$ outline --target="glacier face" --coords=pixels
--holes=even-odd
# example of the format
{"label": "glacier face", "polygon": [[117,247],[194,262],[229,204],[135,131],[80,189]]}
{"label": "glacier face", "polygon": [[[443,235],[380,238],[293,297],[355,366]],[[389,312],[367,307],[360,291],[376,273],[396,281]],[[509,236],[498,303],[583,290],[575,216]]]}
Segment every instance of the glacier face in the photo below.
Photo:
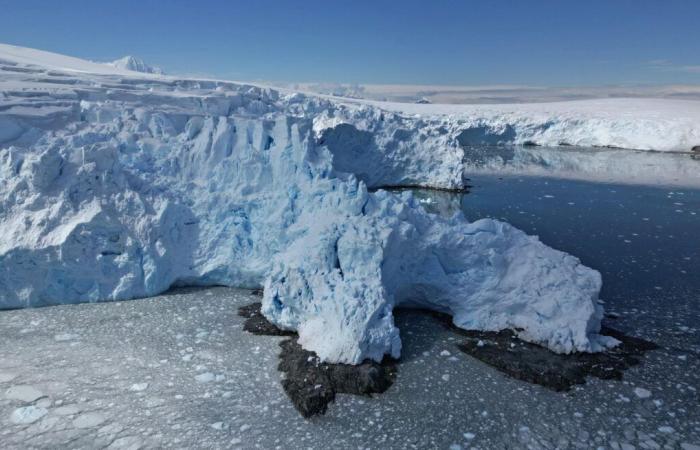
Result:
{"label": "glacier face", "polygon": [[298,330],[302,345],[317,352],[324,360],[353,363],[400,353],[400,339],[390,311],[398,304],[427,307],[451,313],[459,326],[478,329],[518,328],[524,338],[559,351],[596,350],[602,341],[597,335],[601,311],[596,302],[601,280],[597,272],[582,266],[576,258],[551,249],[504,223],[488,220],[468,224],[460,215],[448,220],[428,215],[410,194],[369,193],[364,182],[333,170],[330,151],[315,144],[311,121],[272,113],[264,119],[239,116],[183,116],[113,104],[81,102],[78,121],[61,130],[43,134],[30,148],[11,146],[0,151],[3,220],[0,253],[0,286],[3,308],[70,302],[133,298],[154,295],[175,284],[228,285],[250,287],[265,285],[263,312],[281,327]]}
{"label": "glacier face", "polygon": [[[263,313],[278,326],[299,331],[301,344],[327,361],[351,363],[399,355],[401,342],[391,314],[395,306],[425,307],[453,314],[456,325],[472,329],[515,329],[522,338],[560,352],[598,350],[615,342],[598,334],[603,309],[597,303],[601,276],[571,256],[552,249],[507,224],[489,219],[468,223],[461,214],[448,219],[427,214],[410,193],[369,192],[367,186],[422,184],[444,187],[461,186],[460,147],[453,134],[420,118],[380,111],[370,106],[336,105],[331,101],[249,86],[202,80],[159,79],[71,73],[5,61],[0,116],[0,307],[7,308],[152,296],[177,284],[264,287]],[[430,154],[430,145],[443,144]]]}

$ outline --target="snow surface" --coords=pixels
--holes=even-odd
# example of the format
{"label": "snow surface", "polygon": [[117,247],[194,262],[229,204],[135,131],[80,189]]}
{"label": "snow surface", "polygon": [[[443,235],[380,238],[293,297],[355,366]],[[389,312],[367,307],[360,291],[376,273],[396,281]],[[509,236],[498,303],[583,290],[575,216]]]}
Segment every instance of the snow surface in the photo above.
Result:
{"label": "snow surface", "polygon": [[[649,112],[622,113],[618,106],[596,117],[590,103],[557,106],[485,110],[482,116],[432,105],[402,105],[354,103],[227,82],[157,77],[32,50],[0,45],[0,293],[0,307],[8,308],[153,296],[175,285],[265,286],[263,313],[278,326],[298,330],[301,344],[327,361],[353,363],[401,353],[401,342],[391,311],[398,305],[430,308],[452,314],[458,327],[489,330],[515,329],[523,339],[542,344],[557,352],[596,351],[615,342],[598,334],[603,309],[597,304],[601,276],[574,257],[548,247],[506,223],[488,219],[468,223],[461,214],[447,219],[428,214],[411,194],[369,193],[368,187],[414,184],[461,188],[464,145],[566,137],[573,145],[597,124],[596,140],[614,146],[621,138],[636,146],[644,138],[633,134],[652,126],[675,146],[693,143],[698,130],[683,117],[700,112],[696,104],[667,102],[665,119],[654,122]],[[662,138],[646,141],[656,149]],[[676,106],[679,119],[668,114]]]}
{"label": "snow surface", "polygon": [[7,71],[7,67],[15,67],[19,70],[27,66],[38,66],[49,69],[59,69],[63,71],[91,73],[94,74],[120,74],[126,75],[132,72],[130,71],[116,67],[68,56],[40,50],[0,43],[0,62],[4,67],[3,71]]}

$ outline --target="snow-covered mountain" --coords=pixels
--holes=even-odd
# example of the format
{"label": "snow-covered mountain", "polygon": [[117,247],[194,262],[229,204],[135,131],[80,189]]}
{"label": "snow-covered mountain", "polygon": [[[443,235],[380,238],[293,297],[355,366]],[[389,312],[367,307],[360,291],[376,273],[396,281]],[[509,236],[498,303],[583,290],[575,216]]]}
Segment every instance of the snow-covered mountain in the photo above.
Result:
{"label": "snow-covered mountain", "polygon": [[550,248],[506,223],[488,219],[469,223],[460,215],[447,219],[427,214],[411,194],[369,193],[368,186],[417,184],[450,188],[462,187],[463,147],[467,144],[532,141],[684,148],[697,140],[700,108],[690,102],[667,102],[626,110],[628,102],[469,109],[430,105],[381,104],[307,95],[230,82],[154,76],[30,49],[0,45],[0,308],[146,297],[180,284],[264,287],[263,313],[278,326],[299,331],[301,344],[328,361],[353,363],[400,353],[401,342],[391,312],[396,305],[422,306],[453,314],[456,325],[472,329],[514,329],[525,339],[561,352],[598,350],[614,342],[598,334],[603,309],[597,303],[601,276],[572,256]]}
{"label": "snow-covered mountain", "polygon": [[127,56],[108,63],[108,65],[121,69],[143,73],[156,74],[162,75],[164,73],[160,68],[148,65],[141,59],[131,56]]}

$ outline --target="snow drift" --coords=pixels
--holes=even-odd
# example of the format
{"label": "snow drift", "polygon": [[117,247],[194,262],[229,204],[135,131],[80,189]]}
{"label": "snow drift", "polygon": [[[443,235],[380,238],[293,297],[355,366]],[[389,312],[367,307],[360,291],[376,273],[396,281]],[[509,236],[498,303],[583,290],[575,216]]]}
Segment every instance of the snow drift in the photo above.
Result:
{"label": "snow drift", "polygon": [[370,105],[354,105],[246,85],[206,80],[183,80],[130,73],[91,73],[90,64],[12,47],[0,46],[0,291],[0,308],[149,297],[176,285],[265,286],[263,313],[278,326],[299,331],[301,344],[327,361],[351,363],[399,355],[401,342],[391,314],[394,306],[426,307],[451,314],[459,327],[487,330],[513,329],[524,339],[560,352],[599,350],[615,342],[598,334],[603,309],[597,304],[601,276],[574,257],[548,247],[507,224],[489,219],[468,223],[461,214],[448,219],[427,214],[410,193],[368,192],[368,186],[419,184],[443,187],[461,187],[461,148],[457,121],[448,129],[445,117],[429,119],[382,110]]}

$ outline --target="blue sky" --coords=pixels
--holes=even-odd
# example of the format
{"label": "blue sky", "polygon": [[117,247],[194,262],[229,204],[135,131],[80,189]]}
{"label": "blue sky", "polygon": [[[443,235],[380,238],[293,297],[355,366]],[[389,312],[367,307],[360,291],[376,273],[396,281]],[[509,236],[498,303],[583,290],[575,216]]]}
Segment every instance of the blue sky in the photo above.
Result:
{"label": "blue sky", "polygon": [[140,1],[0,0],[0,42],[37,48],[97,60],[110,60],[131,53],[172,73],[209,75],[242,80],[313,82],[482,85],[487,84],[576,85],[700,83],[700,0],[607,0],[583,1],[579,0],[383,1],[252,0],[248,1],[198,0]]}

